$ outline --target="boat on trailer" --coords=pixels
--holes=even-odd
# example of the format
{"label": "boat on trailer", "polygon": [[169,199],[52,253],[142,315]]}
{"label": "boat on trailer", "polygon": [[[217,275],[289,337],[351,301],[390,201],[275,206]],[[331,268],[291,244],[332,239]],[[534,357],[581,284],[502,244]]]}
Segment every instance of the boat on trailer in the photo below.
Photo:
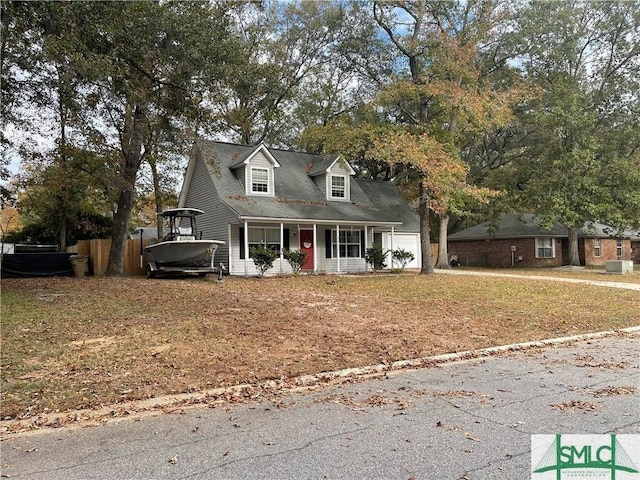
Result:
{"label": "boat on trailer", "polygon": [[214,263],[215,253],[219,246],[225,243],[224,241],[202,239],[202,232],[198,234],[196,222],[196,217],[204,213],[202,210],[193,208],[176,208],[165,210],[161,215],[168,223],[169,232],[164,236],[160,242],[144,247],[144,258],[147,262],[146,272],[148,278],[154,278],[158,273],[165,274],[197,274],[201,276],[217,273],[221,280],[224,268],[222,264],[216,267]]}

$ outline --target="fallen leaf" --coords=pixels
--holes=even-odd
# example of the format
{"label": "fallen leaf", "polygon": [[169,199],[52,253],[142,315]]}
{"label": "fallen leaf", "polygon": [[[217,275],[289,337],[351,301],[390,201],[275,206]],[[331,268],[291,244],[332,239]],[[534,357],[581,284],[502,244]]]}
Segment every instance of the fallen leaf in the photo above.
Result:
{"label": "fallen leaf", "polygon": [[478,442],[481,440],[473,436],[472,435],[470,432],[465,432],[465,437],[468,439]]}

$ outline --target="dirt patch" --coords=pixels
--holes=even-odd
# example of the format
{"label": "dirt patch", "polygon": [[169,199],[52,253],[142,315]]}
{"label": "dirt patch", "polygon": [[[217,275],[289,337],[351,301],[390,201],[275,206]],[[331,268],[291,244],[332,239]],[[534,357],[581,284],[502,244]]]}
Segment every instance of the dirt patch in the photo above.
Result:
{"label": "dirt patch", "polygon": [[80,340],[75,340],[70,342],[69,345],[75,347],[79,347],[92,350],[97,350],[108,347],[114,344],[117,338],[114,337],[101,337],[97,338],[92,338]]}

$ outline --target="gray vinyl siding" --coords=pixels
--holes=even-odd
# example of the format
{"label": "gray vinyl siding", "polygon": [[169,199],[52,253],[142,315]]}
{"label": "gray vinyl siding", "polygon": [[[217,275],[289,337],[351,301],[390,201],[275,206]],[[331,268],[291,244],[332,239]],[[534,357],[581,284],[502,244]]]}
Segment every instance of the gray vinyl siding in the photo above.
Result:
{"label": "gray vinyl siding", "polygon": [[318,187],[318,188],[323,194],[326,200],[327,196],[327,176],[324,172],[323,174],[317,175],[313,178],[313,179]]}
{"label": "gray vinyl siding", "polygon": [[246,170],[247,170],[245,166],[242,166],[235,169],[234,170],[235,175],[237,178],[241,183],[246,195],[247,188],[246,177],[247,175]]}
{"label": "gray vinyl siding", "polygon": [[204,161],[197,159],[192,180],[185,203],[185,207],[189,207],[202,209],[205,213],[197,217],[198,230],[203,232],[202,239],[222,240],[226,244],[220,246],[215,255],[216,266],[220,261],[224,264],[225,268],[229,268],[229,249],[228,224],[237,220],[237,216],[221,201],[215,187],[210,174]]}

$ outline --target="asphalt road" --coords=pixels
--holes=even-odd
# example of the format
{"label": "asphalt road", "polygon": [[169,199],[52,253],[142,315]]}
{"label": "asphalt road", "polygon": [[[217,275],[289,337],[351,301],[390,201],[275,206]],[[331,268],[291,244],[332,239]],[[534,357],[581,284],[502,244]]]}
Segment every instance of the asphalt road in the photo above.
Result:
{"label": "asphalt road", "polygon": [[191,408],[179,413],[142,417],[91,428],[61,429],[5,436],[0,444],[2,476],[15,479],[426,479],[431,480],[531,479],[531,434],[569,434],[598,433],[640,434],[640,334],[622,334],[473,360],[453,362],[430,368],[393,372],[379,378],[320,387],[307,392],[287,394],[277,398],[227,406]]}

